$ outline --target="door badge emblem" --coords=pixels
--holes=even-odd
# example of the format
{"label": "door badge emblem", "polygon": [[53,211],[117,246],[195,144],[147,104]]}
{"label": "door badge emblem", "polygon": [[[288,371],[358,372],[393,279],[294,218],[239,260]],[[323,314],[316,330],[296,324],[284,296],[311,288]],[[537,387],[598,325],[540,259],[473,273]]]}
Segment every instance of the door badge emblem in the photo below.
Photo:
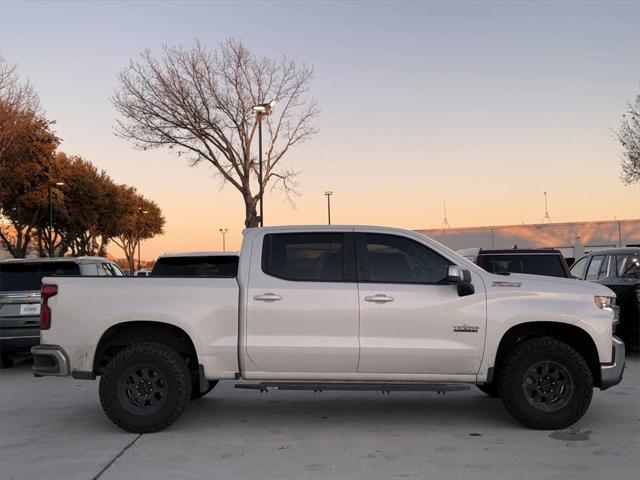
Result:
{"label": "door badge emblem", "polygon": [[463,325],[454,325],[453,328],[454,333],[455,332],[470,333],[476,333],[480,330],[478,326],[470,326],[465,324]]}

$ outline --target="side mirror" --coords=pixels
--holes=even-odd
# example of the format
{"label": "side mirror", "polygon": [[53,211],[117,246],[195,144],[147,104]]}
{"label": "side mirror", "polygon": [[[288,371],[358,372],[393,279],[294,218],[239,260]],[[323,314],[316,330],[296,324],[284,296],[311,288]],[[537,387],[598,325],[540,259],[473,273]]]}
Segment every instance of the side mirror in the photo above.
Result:
{"label": "side mirror", "polygon": [[454,283],[461,283],[465,282],[467,283],[471,282],[471,276],[470,271],[462,268],[456,265],[452,265],[448,267],[448,276],[447,278],[449,282]]}
{"label": "side mirror", "polygon": [[450,283],[457,284],[458,296],[466,296],[475,293],[475,289],[471,281],[471,275],[470,271],[455,265],[451,265],[448,269],[448,274],[447,278]]}

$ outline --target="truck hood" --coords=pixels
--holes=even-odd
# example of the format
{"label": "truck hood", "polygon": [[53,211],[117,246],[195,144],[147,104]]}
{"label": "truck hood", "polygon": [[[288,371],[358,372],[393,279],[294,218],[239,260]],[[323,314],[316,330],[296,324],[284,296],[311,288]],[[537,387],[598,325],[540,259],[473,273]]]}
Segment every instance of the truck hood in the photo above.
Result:
{"label": "truck hood", "polygon": [[595,296],[616,296],[612,290],[602,285],[596,283],[575,279],[525,274],[517,274],[503,275],[489,274],[487,289],[500,288],[517,288],[526,291],[544,292],[574,294],[591,294]]}

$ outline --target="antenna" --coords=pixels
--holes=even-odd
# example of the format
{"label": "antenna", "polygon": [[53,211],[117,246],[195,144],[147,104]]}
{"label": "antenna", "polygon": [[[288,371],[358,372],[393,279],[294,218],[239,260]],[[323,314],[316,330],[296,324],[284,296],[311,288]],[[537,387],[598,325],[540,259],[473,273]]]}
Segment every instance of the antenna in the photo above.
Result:
{"label": "antenna", "polygon": [[443,231],[449,228],[451,228],[447,218],[446,205],[446,200],[443,201],[444,213],[444,218],[442,223],[442,227]]}
{"label": "antenna", "polygon": [[550,224],[553,222],[552,221],[548,211],[547,193],[545,190],[544,194],[545,200],[545,214],[542,221],[543,225],[545,223]]}

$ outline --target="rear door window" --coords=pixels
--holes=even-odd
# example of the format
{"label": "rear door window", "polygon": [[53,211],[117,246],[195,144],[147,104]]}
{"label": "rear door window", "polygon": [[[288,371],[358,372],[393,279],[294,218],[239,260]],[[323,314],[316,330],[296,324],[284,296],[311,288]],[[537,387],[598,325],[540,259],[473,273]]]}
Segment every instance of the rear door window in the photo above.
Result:
{"label": "rear door window", "polygon": [[610,268],[610,264],[613,257],[612,255],[608,255],[602,263],[600,269],[598,276],[598,279],[603,279],[609,277]]}
{"label": "rear door window", "polygon": [[41,287],[41,279],[46,276],[80,276],[80,270],[79,265],[73,262],[44,262],[40,263],[10,263],[0,264],[0,291],[39,291]]}
{"label": "rear door window", "polygon": [[617,277],[622,278],[640,278],[640,254],[628,254],[624,255],[616,255],[616,267]]}
{"label": "rear door window", "polygon": [[585,280],[597,280],[599,275],[600,269],[605,258],[605,255],[593,255],[586,274]]}
{"label": "rear door window", "polygon": [[282,279],[295,281],[338,282],[344,281],[343,267],[344,235],[340,233],[293,233],[291,234],[271,234],[265,235],[263,243],[262,266],[264,273]]}

